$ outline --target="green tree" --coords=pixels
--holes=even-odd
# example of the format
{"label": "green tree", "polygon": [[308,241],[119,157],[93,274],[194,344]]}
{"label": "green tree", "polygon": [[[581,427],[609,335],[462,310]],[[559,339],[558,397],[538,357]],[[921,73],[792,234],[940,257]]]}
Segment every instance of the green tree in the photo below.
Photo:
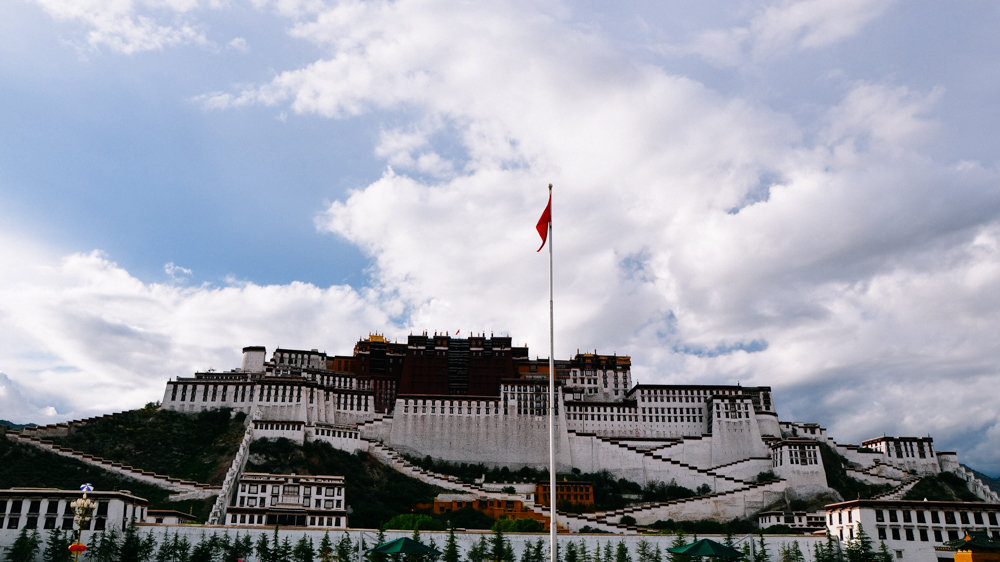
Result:
{"label": "green tree", "polygon": [[482,536],[468,551],[467,556],[467,562],[486,562],[488,556],[489,548],[486,537]]}
{"label": "green tree", "polygon": [[[288,536],[286,536],[278,543],[275,537],[275,543],[280,545],[274,549],[275,562],[286,562],[292,558],[292,553],[293,547]],[[277,536],[277,529],[274,534]]]}
{"label": "green tree", "polygon": [[5,560],[9,562],[33,562],[38,552],[41,541],[36,531],[23,528],[18,534],[13,544],[9,547],[8,546]]}
{"label": "green tree", "polygon": [[[369,562],[386,562],[388,558],[386,554],[378,552],[372,552],[368,557]],[[376,538],[376,545],[380,545],[386,542],[385,534],[383,530],[379,528]]]}
{"label": "green tree", "polygon": [[857,532],[855,538],[849,542],[844,550],[844,553],[848,562],[873,562],[875,559],[875,552],[873,548],[873,542],[869,535],[865,532],[861,523],[859,522],[857,528]]}
{"label": "green tree", "polygon": [[272,550],[267,535],[261,532],[255,544],[255,551],[260,562],[272,562],[273,558]]}
{"label": "green tree", "polygon": [[[687,542],[682,531],[678,530],[676,533],[674,538],[671,543],[670,548],[675,549],[686,545]],[[688,558],[689,557],[671,552],[668,559],[671,562],[687,562]]]}
{"label": "green tree", "polygon": [[506,539],[501,531],[497,530],[493,532],[489,544],[489,560],[492,562],[515,562],[515,556],[510,542]]}
{"label": "green tree", "polygon": [[613,562],[614,556],[614,549],[610,540],[604,544],[603,553],[601,558],[601,562]]}
{"label": "green tree", "polygon": [[43,551],[43,562],[70,562],[73,558],[73,554],[67,549],[71,543],[70,536],[64,534],[61,530],[53,529],[49,533],[45,543],[45,547]]}
{"label": "green tree", "polygon": [[562,559],[563,562],[579,562],[578,554],[576,546],[573,542],[569,542],[565,548],[565,553]]}
{"label": "green tree", "polygon": [[116,528],[113,527],[109,530],[103,530],[99,533],[92,534],[88,543],[86,554],[88,562],[113,562],[119,559],[120,538]]}
{"label": "green tree", "polygon": [[889,550],[885,542],[881,540],[879,552],[876,558],[877,562],[894,562],[894,558],[892,554]]}
{"label": "green tree", "polygon": [[241,559],[245,561],[250,559],[253,553],[254,547],[252,539],[249,533],[242,536],[238,534],[232,542],[228,551],[225,557],[225,562],[236,562]]}
{"label": "green tree", "polygon": [[615,562],[632,562],[631,557],[626,545],[623,541],[619,541],[616,548],[615,557]]}
{"label": "green tree", "polygon": [[758,534],[759,539],[756,552],[754,554],[754,562],[771,562],[771,558],[769,552],[768,552],[766,543],[764,539],[763,534]]}
{"label": "green tree", "polygon": [[323,537],[320,542],[318,552],[320,562],[333,562],[333,544],[328,532],[325,532]]}
{"label": "green tree", "polygon": [[355,556],[355,549],[349,535],[345,532],[336,544],[334,552],[334,560],[337,562],[352,562]]}
{"label": "green tree", "polygon": [[460,558],[454,528],[450,527],[448,533],[448,535],[442,555],[442,562],[459,562]]}
{"label": "green tree", "polygon": [[[296,562],[313,562],[315,557],[315,553],[312,540],[304,534],[296,543],[292,550],[292,554],[291,559]],[[350,553],[348,553],[348,557],[344,562],[349,562]]]}
{"label": "green tree", "polygon": [[137,529],[134,524],[130,524],[125,529],[119,550],[118,562],[145,562],[152,556],[155,546],[155,542],[150,535],[140,536]]}
{"label": "green tree", "polygon": [[193,546],[190,553],[189,562],[213,562],[214,556],[214,536],[208,537],[203,534],[198,543]]}
{"label": "green tree", "polygon": [[637,556],[638,562],[652,562],[652,558],[653,550],[651,545],[646,539],[641,539],[637,544]]}
{"label": "green tree", "polygon": [[578,543],[578,557],[581,562],[592,562],[590,553],[586,545],[586,542],[581,538]]}

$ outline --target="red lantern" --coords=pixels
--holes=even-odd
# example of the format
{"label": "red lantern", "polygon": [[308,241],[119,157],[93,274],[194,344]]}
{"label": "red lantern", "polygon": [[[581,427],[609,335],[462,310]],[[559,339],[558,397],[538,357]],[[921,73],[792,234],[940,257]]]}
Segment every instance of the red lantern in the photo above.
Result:
{"label": "red lantern", "polygon": [[72,543],[68,548],[71,553],[77,554],[86,551],[87,547],[83,544],[79,543]]}

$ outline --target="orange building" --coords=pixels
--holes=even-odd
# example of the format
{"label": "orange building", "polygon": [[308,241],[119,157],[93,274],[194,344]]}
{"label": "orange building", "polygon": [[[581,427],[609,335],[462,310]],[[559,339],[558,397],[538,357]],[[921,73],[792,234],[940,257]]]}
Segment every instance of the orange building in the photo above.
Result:
{"label": "orange building", "polygon": [[[463,494],[442,494],[435,498],[432,504],[417,504],[418,509],[430,509],[435,515],[459,510],[468,507],[480,512],[494,519],[532,519],[540,522],[542,526],[547,528],[549,524],[549,518],[534,511],[524,506],[523,502],[516,500],[502,500]],[[563,529],[557,522],[557,527],[561,530]]]}
{"label": "orange building", "polygon": [[[590,482],[570,481],[562,481],[556,483],[556,497],[557,507],[570,503],[588,510],[594,508],[594,499],[593,486]],[[536,503],[541,506],[549,506],[550,486],[548,482],[536,483],[535,492]]]}

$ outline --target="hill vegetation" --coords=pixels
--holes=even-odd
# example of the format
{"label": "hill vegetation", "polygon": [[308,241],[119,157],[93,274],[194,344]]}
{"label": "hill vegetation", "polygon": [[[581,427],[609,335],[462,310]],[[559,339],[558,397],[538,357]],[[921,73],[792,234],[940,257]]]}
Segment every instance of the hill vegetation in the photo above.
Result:
{"label": "hill vegetation", "polygon": [[59,445],[156,473],[209,484],[221,484],[243,437],[246,414],[228,409],[207,410],[194,415],[159,409],[157,404],[150,403],[141,409],[123,412],[73,427],[67,436],[49,438]]}
{"label": "hill vegetation", "polygon": [[303,446],[284,438],[275,440],[261,439],[252,443],[246,471],[277,473],[290,473],[316,475],[344,475],[347,501],[350,508],[349,521],[352,527],[378,528],[398,514],[411,512],[416,503],[431,503],[439,489],[399,473],[383,464],[367,453],[352,454],[336,449],[324,442],[307,442]]}
{"label": "hill vegetation", "polygon": [[149,507],[153,509],[172,509],[192,514],[204,521],[207,517],[214,499],[173,502],[168,500],[171,491],[141,482],[62,456],[11,440],[4,436],[0,436],[0,480],[4,487],[41,487],[76,490],[83,483],[91,483],[96,490],[105,491],[126,490],[149,501]]}
{"label": "hill vegetation", "polygon": [[[658,502],[676,500],[710,492],[707,484],[696,491],[676,484],[653,481],[644,486],[623,478],[616,478],[608,471],[583,473],[575,469],[569,473],[557,473],[557,480],[562,481],[567,480],[590,483],[593,487],[595,504],[592,511],[600,511],[617,509],[634,503],[645,502]],[[526,467],[512,470],[507,467],[488,467],[483,464],[455,463],[433,460],[430,456],[422,458],[406,457],[410,462],[428,470],[457,477],[461,480],[470,483],[479,478],[485,478],[485,482],[504,483],[536,483],[549,481],[549,470]],[[583,512],[583,506],[559,503],[558,508],[570,512]]]}
{"label": "hill vegetation", "polygon": [[944,472],[937,474],[925,476],[901,498],[907,500],[956,501],[978,502],[982,500],[970,491],[965,481],[956,474],[949,472]]}
{"label": "hill vegetation", "polygon": [[848,462],[827,444],[819,441],[820,450],[828,486],[838,492],[844,500],[867,499],[890,490],[893,486],[887,485],[870,484],[849,476],[845,468]]}

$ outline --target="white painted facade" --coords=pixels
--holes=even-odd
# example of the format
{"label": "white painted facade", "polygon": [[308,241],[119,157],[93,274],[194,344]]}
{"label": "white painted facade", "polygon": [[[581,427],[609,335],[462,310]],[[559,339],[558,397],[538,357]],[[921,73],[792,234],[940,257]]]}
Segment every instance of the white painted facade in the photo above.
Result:
{"label": "white painted facade", "polygon": [[[83,496],[79,490],[64,490],[48,488],[12,488],[0,491],[0,528],[14,534],[23,529],[33,529],[41,533],[51,529],[74,530],[74,514],[70,504]],[[85,530],[97,531],[115,529],[122,530],[131,523],[145,520],[148,501],[133,495],[127,491],[92,491],[87,494],[88,499],[96,503],[96,507]]]}
{"label": "white painted facade", "polygon": [[[909,471],[924,473],[960,469],[953,456],[933,450],[930,438],[882,437],[860,446],[836,444],[818,424],[779,421],[770,388],[726,385],[637,385],[630,388],[629,359],[594,355],[602,361],[600,369],[568,369],[568,378],[561,373],[556,392],[556,461],[558,470],[606,471],[639,483],[672,482],[694,489],[706,486],[714,493],[738,493],[753,505],[767,500],[754,485],[758,473],[771,471],[781,480],[767,490],[794,488],[806,494],[828,490],[817,442],[825,442],[854,464],[851,474],[870,482],[901,484]],[[253,413],[254,438],[288,438],[294,441],[324,440],[345,451],[367,451],[377,442],[405,454],[455,462],[477,462],[497,466],[546,466],[548,462],[548,382],[527,372],[522,380],[502,380],[498,396],[397,395],[389,413],[377,413],[371,383],[346,372],[327,370],[327,355],[317,351],[277,349],[269,362],[262,361],[262,348],[245,348],[242,370],[200,373],[167,382],[162,407],[191,413],[220,406]],[[719,507],[708,512],[729,513],[732,509]],[[969,489],[976,489],[974,477]]]}
{"label": "white painted facade", "polygon": [[827,505],[827,525],[834,537],[845,542],[857,539],[860,525],[877,546],[883,540],[898,560],[935,560],[940,553],[934,549],[943,542],[960,539],[969,531],[983,531],[995,539],[1000,539],[1000,503],[910,501],[900,500],[855,500]]}
{"label": "white painted facade", "polygon": [[226,509],[226,523],[231,526],[272,527],[276,525],[331,529],[346,529],[347,517],[344,480],[342,476],[310,475],[285,475],[247,472],[240,477],[233,503]]}

